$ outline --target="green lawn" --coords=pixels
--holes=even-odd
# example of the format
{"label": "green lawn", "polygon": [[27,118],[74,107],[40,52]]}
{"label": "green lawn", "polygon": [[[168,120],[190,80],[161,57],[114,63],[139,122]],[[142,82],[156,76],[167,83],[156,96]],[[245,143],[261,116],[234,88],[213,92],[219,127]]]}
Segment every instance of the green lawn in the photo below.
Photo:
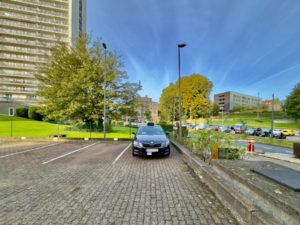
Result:
{"label": "green lawn", "polygon": [[[224,114],[224,125],[228,125],[232,126],[232,125],[241,123],[241,120],[244,120],[247,124],[248,127],[253,127],[270,128],[271,126],[271,112],[264,112],[259,114],[259,120],[257,120],[257,113],[234,113]],[[274,127],[278,129],[291,129],[300,130],[300,121],[296,122],[288,123],[276,122],[276,120],[282,120],[287,119],[283,112],[275,112],[274,120],[275,119]],[[221,114],[219,116],[214,119],[213,119],[212,123],[215,124],[222,124],[221,118]]]}
{"label": "green lawn", "polygon": [[[14,117],[0,116],[0,137],[28,137],[43,138],[48,137],[55,134],[66,134],[68,138],[103,138],[103,132],[97,132],[75,131],[70,131],[66,129],[71,127],[69,125],[65,125],[59,124],[59,125],[46,122],[42,122],[18,117]],[[122,127],[115,126],[117,127],[113,127],[111,132],[107,133],[107,138],[130,138],[133,136],[130,132],[136,131],[136,128]]]}

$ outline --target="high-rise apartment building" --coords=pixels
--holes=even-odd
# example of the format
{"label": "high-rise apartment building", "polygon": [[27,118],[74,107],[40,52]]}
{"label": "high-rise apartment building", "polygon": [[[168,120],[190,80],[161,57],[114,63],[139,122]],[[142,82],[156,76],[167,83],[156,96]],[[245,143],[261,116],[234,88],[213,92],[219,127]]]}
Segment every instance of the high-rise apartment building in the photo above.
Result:
{"label": "high-rise apartment building", "polygon": [[39,65],[46,63],[46,56],[50,54],[50,49],[58,42],[63,42],[72,45],[80,33],[86,33],[86,0],[0,0],[0,96],[0,113],[7,113],[2,111],[5,105],[11,106],[21,104],[33,104],[40,99],[36,94],[37,88],[37,82],[35,79],[35,74]]}

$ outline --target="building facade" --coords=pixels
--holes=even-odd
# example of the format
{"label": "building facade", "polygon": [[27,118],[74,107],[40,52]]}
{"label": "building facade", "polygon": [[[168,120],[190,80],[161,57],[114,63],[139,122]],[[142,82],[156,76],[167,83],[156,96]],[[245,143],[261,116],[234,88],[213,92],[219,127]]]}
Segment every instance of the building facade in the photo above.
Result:
{"label": "building facade", "polygon": [[[263,109],[268,111],[272,111],[273,105],[272,107],[273,103],[272,100],[264,100],[262,103]],[[278,100],[276,101],[274,101],[274,111],[282,111],[282,105],[280,101]]]}
{"label": "building facade", "polygon": [[261,102],[260,98],[253,96],[248,95],[229,91],[230,92],[226,92],[217,94],[214,95],[214,103],[216,103],[219,107],[221,111],[223,109],[224,112],[228,112],[230,111],[236,106],[256,107],[260,105],[262,103]]}
{"label": "building facade", "polygon": [[1,0],[0,3],[0,102],[0,112],[1,114],[6,105],[33,104],[38,102],[39,98],[36,94],[37,88],[37,82],[34,77],[38,67],[46,62],[46,57],[50,54],[50,50],[56,43],[62,42],[72,46],[80,33],[86,33],[86,0]]}
{"label": "building facade", "polygon": [[146,96],[144,97],[139,97],[138,100],[138,104],[137,109],[138,115],[137,120],[140,122],[149,122],[147,118],[147,114],[149,114],[151,118],[150,117],[151,122],[158,123],[159,121],[159,115],[158,113],[159,109],[159,105],[157,102],[153,102],[152,99]]}

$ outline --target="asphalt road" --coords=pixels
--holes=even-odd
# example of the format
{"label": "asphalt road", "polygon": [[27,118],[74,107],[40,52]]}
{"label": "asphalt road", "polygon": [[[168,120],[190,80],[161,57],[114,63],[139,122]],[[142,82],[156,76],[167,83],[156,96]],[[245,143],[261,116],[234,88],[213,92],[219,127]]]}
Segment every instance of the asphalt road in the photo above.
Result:
{"label": "asphalt road", "polygon": [[172,149],[170,157],[164,158],[144,158],[132,156],[129,142],[85,142],[52,143],[41,143],[23,146],[19,145],[8,145],[0,148],[0,224],[116,224],[205,224],[209,225],[220,224],[238,224],[230,213],[207,187],[193,173],[182,160],[180,154]]}
{"label": "asphalt road", "polygon": [[[269,153],[280,153],[289,154],[293,154],[293,150],[290,148],[276,146],[263,144],[257,143],[254,144],[256,150],[258,150],[262,152]],[[237,142],[236,143],[240,146],[246,146],[247,141],[239,141]]]}

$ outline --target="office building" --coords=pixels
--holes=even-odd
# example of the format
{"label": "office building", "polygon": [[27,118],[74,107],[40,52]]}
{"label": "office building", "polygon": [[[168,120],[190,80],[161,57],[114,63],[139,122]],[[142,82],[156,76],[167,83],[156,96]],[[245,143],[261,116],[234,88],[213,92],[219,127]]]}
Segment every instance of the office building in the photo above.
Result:
{"label": "office building", "polygon": [[38,84],[35,78],[35,74],[38,67],[46,63],[46,56],[50,54],[50,50],[56,43],[61,42],[71,45],[74,44],[76,39],[80,33],[86,33],[86,0],[1,0],[0,3],[0,100],[0,113],[7,113],[7,106],[12,106],[36,104],[40,100],[36,93]]}
{"label": "office building", "polygon": [[224,112],[228,112],[232,110],[235,106],[256,107],[260,105],[262,103],[261,102],[260,98],[253,96],[248,95],[230,91],[226,92],[217,94],[214,95],[214,103],[215,103],[219,106],[220,110],[224,109]]}

